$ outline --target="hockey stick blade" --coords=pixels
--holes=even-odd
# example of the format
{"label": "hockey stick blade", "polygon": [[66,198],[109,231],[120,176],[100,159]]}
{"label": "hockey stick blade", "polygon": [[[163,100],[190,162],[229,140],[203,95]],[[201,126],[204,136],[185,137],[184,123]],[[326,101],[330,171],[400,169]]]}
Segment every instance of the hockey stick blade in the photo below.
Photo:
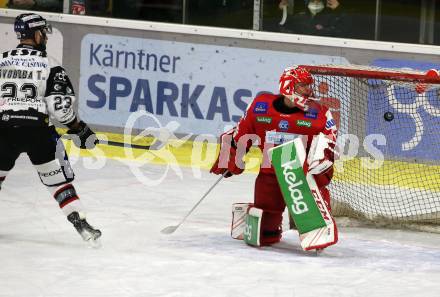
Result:
{"label": "hockey stick blade", "polygon": [[168,226],[161,230],[160,232],[164,234],[171,234],[175,232],[180,225],[177,225],[173,226]]}

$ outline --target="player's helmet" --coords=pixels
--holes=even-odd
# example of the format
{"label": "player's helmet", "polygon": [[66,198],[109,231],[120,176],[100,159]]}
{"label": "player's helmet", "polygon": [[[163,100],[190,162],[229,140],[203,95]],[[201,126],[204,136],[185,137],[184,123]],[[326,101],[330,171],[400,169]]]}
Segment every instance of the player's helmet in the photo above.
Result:
{"label": "player's helmet", "polygon": [[314,80],[311,74],[304,68],[300,66],[286,68],[280,78],[279,83],[279,90],[280,94],[288,98],[296,105],[303,110],[307,109],[306,103],[310,94],[299,94],[296,89],[298,83],[309,85],[313,84]]}
{"label": "player's helmet", "polygon": [[47,23],[46,19],[37,14],[31,13],[26,13],[20,15],[16,17],[14,24],[14,30],[16,33],[18,39],[33,39],[35,31],[40,30],[44,34],[48,33],[52,33],[52,29],[51,25]]}

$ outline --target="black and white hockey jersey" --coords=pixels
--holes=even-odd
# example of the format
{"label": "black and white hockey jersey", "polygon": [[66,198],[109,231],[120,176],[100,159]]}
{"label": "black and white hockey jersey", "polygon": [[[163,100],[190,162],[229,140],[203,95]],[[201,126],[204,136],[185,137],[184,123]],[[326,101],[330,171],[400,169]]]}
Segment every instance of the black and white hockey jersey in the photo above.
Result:
{"label": "black and white hockey jersey", "polygon": [[69,124],[77,117],[73,108],[75,100],[75,95],[70,81],[64,69],[52,58],[47,56],[46,52],[37,50],[30,46],[24,45],[19,45],[16,49],[2,53],[0,57],[0,126],[52,126],[51,117],[62,124]]}

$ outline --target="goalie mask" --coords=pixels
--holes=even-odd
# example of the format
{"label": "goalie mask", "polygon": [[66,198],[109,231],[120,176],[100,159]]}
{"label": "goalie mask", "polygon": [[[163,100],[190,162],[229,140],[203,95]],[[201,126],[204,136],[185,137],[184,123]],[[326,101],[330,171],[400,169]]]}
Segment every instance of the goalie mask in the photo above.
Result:
{"label": "goalie mask", "polygon": [[312,93],[311,85],[314,81],[310,73],[304,68],[299,66],[300,67],[293,67],[285,69],[279,80],[279,88],[280,94],[286,97],[298,107],[302,110],[306,111],[308,108],[307,103]]}

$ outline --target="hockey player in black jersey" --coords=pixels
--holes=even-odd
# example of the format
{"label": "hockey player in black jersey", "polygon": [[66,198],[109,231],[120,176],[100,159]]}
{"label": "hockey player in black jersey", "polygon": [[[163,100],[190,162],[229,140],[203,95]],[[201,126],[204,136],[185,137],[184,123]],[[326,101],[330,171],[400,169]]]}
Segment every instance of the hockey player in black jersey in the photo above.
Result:
{"label": "hockey player in black jersey", "polygon": [[21,153],[26,153],[37,171],[41,181],[51,193],[68,219],[85,241],[94,241],[101,236],[101,231],[89,225],[86,220],[83,207],[73,185],[74,175],[63,146],[52,122],[54,120],[68,127],[68,134],[76,134],[77,145],[84,149],[90,149],[94,147],[97,141],[94,133],[83,121],[79,121],[73,107],[75,100],[75,95],[70,81],[64,69],[46,54],[47,34],[51,33],[51,27],[42,16],[32,13],[18,15],[15,20],[14,29],[20,42],[17,48],[3,53],[0,57],[0,189],[8,173],[14,166],[16,160]]}

